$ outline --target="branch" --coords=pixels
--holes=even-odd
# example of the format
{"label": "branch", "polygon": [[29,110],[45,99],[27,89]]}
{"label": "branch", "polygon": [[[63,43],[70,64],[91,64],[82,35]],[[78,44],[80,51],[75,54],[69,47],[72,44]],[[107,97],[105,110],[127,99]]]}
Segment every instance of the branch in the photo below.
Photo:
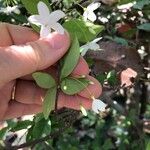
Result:
{"label": "branch", "polygon": [[109,91],[103,92],[102,96],[101,97],[104,101],[116,110],[121,113],[121,114],[126,116],[127,114],[125,109],[119,104],[115,101],[113,101],[112,96],[117,92],[112,90],[111,90]]}
{"label": "branch", "polygon": [[[3,149],[8,150],[17,150],[21,148],[30,147],[35,146],[35,145],[48,140],[59,136],[67,129],[72,126],[72,124],[76,121],[79,114],[79,112],[74,110],[66,109],[66,111],[64,111],[64,114],[62,119],[63,119],[64,119],[64,125],[62,128],[58,129],[59,130],[46,136],[42,138],[36,139],[32,141],[27,142],[19,145],[13,146],[9,145],[5,145],[5,148]],[[57,110],[59,111],[54,114],[59,115],[59,113],[62,113],[62,110]],[[61,119],[60,117],[59,119]],[[60,120],[62,121],[63,121],[63,120]]]}
{"label": "branch", "polygon": [[63,132],[64,132],[65,129],[71,126],[69,123],[66,127],[65,125],[65,128],[60,129],[57,133],[53,133],[46,136],[42,138],[34,140],[30,142],[27,142],[17,146],[6,147],[5,149],[8,150],[17,150],[21,148],[30,147],[42,142],[49,140],[51,138],[57,137],[58,136]]}

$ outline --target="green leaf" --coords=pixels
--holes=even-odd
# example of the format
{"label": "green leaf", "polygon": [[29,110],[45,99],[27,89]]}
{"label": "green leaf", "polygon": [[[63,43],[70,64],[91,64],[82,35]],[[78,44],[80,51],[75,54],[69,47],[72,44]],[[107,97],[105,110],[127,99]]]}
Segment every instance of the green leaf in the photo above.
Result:
{"label": "green leaf", "polygon": [[137,3],[133,5],[133,8],[136,9],[142,10],[145,5],[149,5],[150,4],[150,0],[140,0],[136,2]]}
{"label": "green leaf", "polygon": [[35,123],[38,122],[44,118],[44,117],[43,113],[41,113],[37,114],[34,118],[34,121]]}
{"label": "green leaf", "polygon": [[96,79],[103,85],[107,75],[105,74],[98,74],[100,75],[96,76]]}
{"label": "green leaf", "polygon": [[110,36],[105,36],[104,38],[108,39],[122,45],[128,46],[128,41],[126,39],[119,37],[115,36],[114,38]]}
{"label": "green leaf", "polygon": [[146,146],[146,150],[150,150],[150,140],[149,140]]}
{"label": "green leaf", "polygon": [[109,84],[113,86],[114,85],[117,83],[117,78],[115,70],[110,71],[107,75],[107,80]]}
{"label": "green leaf", "polygon": [[57,89],[58,88],[54,87],[48,90],[44,99],[43,108],[43,112],[45,119],[48,119],[49,115],[52,110],[54,110],[55,106],[55,102],[56,98]]}
{"label": "green leaf", "polygon": [[78,93],[87,87],[90,81],[84,78],[80,78],[76,79],[78,78],[69,77],[67,78],[65,78],[61,83],[61,89],[65,94],[69,95],[73,95]]}
{"label": "green leaf", "polygon": [[50,126],[51,127],[50,123],[49,125],[50,120],[45,120],[44,118],[40,120],[41,121],[36,122],[34,126],[33,125],[32,136],[35,140],[36,139],[42,137],[44,133],[47,134],[48,134],[52,131],[50,130],[46,133],[44,132],[46,127],[46,126]]}
{"label": "green leaf", "polygon": [[33,127],[35,126],[31,126],[28,130],[27,132],[26,139],[27,142],[32,141],[34,139],[32,134],[33,132]]}
{"label": "green leaf", "polygon": [[28,120],[23,120],[25,121],[21,121],[17,122],[16,126],[13,127],[10,131],[14,132],[17,131],[24,129],[28,128],[27,127],[32,125],[32,121]]}
{"label": "green leaf", "polygon": [[8,127],[6,127],[0,130],[0,140],[2,140],[8,130]]}
{"label": "green leaf", "polygon": [[71,74],[71,73],[74,69],[78,62],[80,54],[80,49],[78,40],[76,36],[75,35],[72,39],[72,43],[70,48],[69,48],[68,52],[65,56],[62,62],[61,70],[60,75],[60,79],[64,78]]}
{"label": "green leaf", "polygon": [[49,0],[21,0],[21,1],[26,9],[27,9],[28,12],[33,15],[34,14],[38,14],[37,4],[39,3],[39,1],[45,2],[44,3],[48,6],[49,10],[51,10],[50,5],[48,1]]}
{"label": "green leaf", "polygon": [[102,146],[104,150],[107,150],[114,149],[114,146],[111,140],[112,139],[107,139],[103,145],[104,146]]}
{"label": "green leaf", "polygon": [[70,33],[75,33],[79,41],[80,42],[84,43],[94,40],[99,33],[104,30],[104,26],[100,25],[96,25],[90,22],[86,22],[82,20],[78,19],[72,19],[70,20],[65,22],[63,25]]}
{"label": "green leaf", "polygon": [[128,41],[126,39],[119,37],[114,37],[113,41],[117,42],[119,44],[123,45],[128,46]]}
{"label": "green leaf", "polygon": [[145,23],[136,27],[139,29],[144,30],[150,32],[150,23]]}
{"label": "green leaf", "polygon": [[32,74],[32,75],[38,86],[40,86],[42,88],[48,89],[52,87],[56,86],[56,83],[53,77],[50,75],[46,73],[40,72],[36,72]]}

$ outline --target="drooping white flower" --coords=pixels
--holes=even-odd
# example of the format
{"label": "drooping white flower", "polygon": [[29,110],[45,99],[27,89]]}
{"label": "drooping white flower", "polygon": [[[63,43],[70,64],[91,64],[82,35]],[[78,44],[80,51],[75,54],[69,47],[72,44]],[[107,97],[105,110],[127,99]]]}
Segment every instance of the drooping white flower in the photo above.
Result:
{"label": "drooping white flower", "polygon": [[60,34],[64,34],[64,29],[58,22],[61,18],[65,17],[65,13],[60,10],[56,10],[56,11],[50,13],[49,9],[46,4],[41,1],[40,1],[37,6],[39,15],[33,15],[28,18],[29,22],[30,22],[36,25],[41,26],[40,35],[41,37],[45,37],[48,36],[49,33],[51,33],[51,29],[55,30],[56,31]]}
{"label": "drooping white flower", "polygon": [[94,12],[94,10],[95,10],[99,7],[100,7],[101,4],[97,2],[98,3],[93,3],[89,5],[86,9],[83,14],[84,20],[87,21],[87,19],[88,19],[93,22],[96,20],[96,16]]}
{"label": "drooping white flower", "polygon": [[104,112],[107,105],[105,103],[98,99],[93,99],[92,106],[92,110],[96,113],[98,114],[100,112]]}
{"label": "drooping white flower", "polygon": [[84,56],[89,49],[91,50],[95,50],[95,51],[100,49],[100,48],[99,44],[96,43],[102,39],[100,36],[100,38],[96,38],[96,39],[80,47],[80,51],[82,56]]}

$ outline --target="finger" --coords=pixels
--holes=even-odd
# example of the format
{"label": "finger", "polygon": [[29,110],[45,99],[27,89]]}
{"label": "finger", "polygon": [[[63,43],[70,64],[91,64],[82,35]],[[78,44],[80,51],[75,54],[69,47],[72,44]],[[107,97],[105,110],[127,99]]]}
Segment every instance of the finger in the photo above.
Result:
{"label": "finger", "polygon": [[91,76],[87,75],[86,78],[91,81],[92,85],[91,83],[88,87],[87,85],[87,88],[86,88],[79,93],[78,94],[83,97],[89,98],[90,99],[93,95],[96,99],[97,98],[101,95],[102,91],[102,87],[100,83],[98,82],[100,81],[98,81],[94,78]]}
{"label": "finger", "polygon": [[89,98],[82,97],[78,95],[69,96],[61,92],[60,91],[58,98],[57,107],[60,108],[65,107],[77,110],[81,110],[80,109],[81,104],[85,109],[91,109],[92,103],[92,99],[87,99]]}
{"label": "finger", "polygon": [[15,45],[7,47],[1,47],[0,50],[0,71],[1,73],[0,84],[3,83],[9,82],[9,81],[31,73],[37,70],[40,70],[48,67],[57,62],[66,52],[69,46],[70,42],[68,34],[61,35],[56,33],[53,33],[46,38],[40,39],[37,41],[28,43],[25,45],[15,46]]}
{"label": "finger", "polygon": [[[78,76],[85,75],[85,77],[88,73],[89,75],[89,69],[88,65],[84,59],[83,57],[80,57],[79,61],[77,65],[71,74],[73,76]],[[52,66],[48,68],[42,71],[45,72],[46,72],[50,74],[54,77],[58,76],[57,75],[57,66]],[[21,77],[21,79],[28,80],[33,80],[33,78],[31,74],[29,75],[28,75]]]}
{"label": "finger", "polygon": [[[11,101],[8,107],[7,111],[3,117],[4,118],[0,118],[0,120],[4,120],[14,118],[20,117],[25,115],[36,114],[42,112],[42,105],[32,104],[23,104],[15,101]],[[64,107],[71,108],[77,110],[79,110],[81,105],[85,108],[87,109],[91,109],[92,101],[93,100],[89,100],[89,99],[78,96],[69,96],[65,95],[62,93],[59,94],[58,109]]]}
{"label": "finger", "polygon": [[8,108],[8,105],[9,101],[12,97],[13,88],[15,85],[15,81],[11,81],[13,82],[10,82],[4,86],[2,86],[4,87],[0,89],[0,118],[2,118]]}
{"label": "finger", "polygon": [[[41,104],[43,100],[45,95],[45,91],[42,89],[36,86],[36,85],[33,81],[21,80],[19,81],[18,82],[16,88],[16,92],[15,97],[16,101],[27,104]],[[101,91],[101,87],[99,83],[96,82],[99,82],[94,79],[90,77],[89,77],[94,83],[93,85],[89,85],[88,90],[89,91],[92,93],[95,98],[97,98],[100,94],[102,90]],[[80,96],[82,96],[82,97],[91,99],[91,95],[86,90],[82,92],[80,92]]]}
{"label": "finger", "polygon": [[15,44],[15,45],[24,44],[28,42],[29,42],[33,41],[38,40],[39,36],[40,35],[35,32],[30,28],[20,26],[16,25],[14,25],[6,23],[0,23],[0,45],[1,47],[8,46]]}
{"label": "finger", "polygon": [[33,31],[31,28],[19,26],[18,25],[6,24],[6,26],[8,29],[9,33],[11,36],[13,43],[13,44],[17,45],[24,44],[28,42],[35,41],[39,39],[39,34]]}
{"label": "finger", "polygon": [[87,63],[83,57],[80,57],[79,61],[77,65],[71,74],[73,76],[78,76],[85,75],[85,77],[88,73],[89,75],[89,68]]}
{"label": "finger", "polygon": [[4,119],[3,120],[14,118],[20,117],[24,115],[35,114],[36,114],[42,111],[42,107],[41,105],[31,104],[32,105],[24,104],[20,103],[12,100],[9,104],[8,107],[8,108],[4,116],[2,117],[4,118],[0,118],[0,120]]}

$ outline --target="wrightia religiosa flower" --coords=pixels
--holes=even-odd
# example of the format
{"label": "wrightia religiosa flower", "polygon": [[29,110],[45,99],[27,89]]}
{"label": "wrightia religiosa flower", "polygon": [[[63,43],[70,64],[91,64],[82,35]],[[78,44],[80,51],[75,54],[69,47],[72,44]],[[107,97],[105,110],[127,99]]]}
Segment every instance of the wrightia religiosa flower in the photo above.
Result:
{"label": "wrightia religiosa flower", "polygon": [[94,10],[95,10],[100,7],[101,4],[97,2],[95,3],[93,3],[88,6],[87,7],[84,12],[83,15],[83,17],[85,21],[89,20],[93,22],[95,21],[97,17],[96,16],[94,12]]}
{"label": "wrightia religiosa flower", "polygon": [[50,32],[51,34],[52,29],[59,33],[60,34],[64,34],[64,29],[58,22],[61,18],[65,17],[65,13],[64,12],[60,10],[56,10],[56,11],[50,13],[49,9],[46,4],[41,1],[40,1],[37,6],[38,11],[39,15],[33,15],[28,18],[29,22],[38,26],[41,26],[40,35],[40,37],[45,37],[49,35]]}

